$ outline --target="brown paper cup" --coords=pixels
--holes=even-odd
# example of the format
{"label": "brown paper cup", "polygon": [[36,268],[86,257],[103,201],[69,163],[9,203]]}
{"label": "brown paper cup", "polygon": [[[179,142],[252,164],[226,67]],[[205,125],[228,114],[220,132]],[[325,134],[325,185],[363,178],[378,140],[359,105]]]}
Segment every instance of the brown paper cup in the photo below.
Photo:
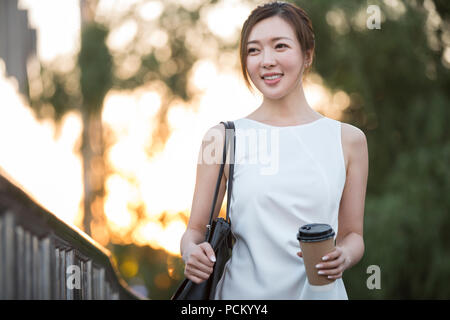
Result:
{"label": "brown paper cup", "polygon": [[318,272],[320,270],[315,267],[318,263],[324,262],[321,258],[334,250],[334,232],[330,226],[325,224],[309,224],[301,227],[297,235],[297,239],[299,240],[308,280],[311,285],[324,285],[329,284],[335,281],[335,279],[328,279],[326,275],[319,275]]}

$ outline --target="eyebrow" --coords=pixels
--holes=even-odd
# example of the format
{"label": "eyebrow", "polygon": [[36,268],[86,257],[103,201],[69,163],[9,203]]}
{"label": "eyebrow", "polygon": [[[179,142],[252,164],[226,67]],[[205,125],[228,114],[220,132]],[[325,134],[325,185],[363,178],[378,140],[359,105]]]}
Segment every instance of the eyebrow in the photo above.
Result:
{"label": "eyebrow", "polygon": [[[275,37],[271,39],[271,43],[272,42],[282,39],[292,40],[291,41],[293,40],[287,37]],[[253,41],[248,41],[247,44],[256,43],[260,43],[260,41],[256,40],[251,40]]]}

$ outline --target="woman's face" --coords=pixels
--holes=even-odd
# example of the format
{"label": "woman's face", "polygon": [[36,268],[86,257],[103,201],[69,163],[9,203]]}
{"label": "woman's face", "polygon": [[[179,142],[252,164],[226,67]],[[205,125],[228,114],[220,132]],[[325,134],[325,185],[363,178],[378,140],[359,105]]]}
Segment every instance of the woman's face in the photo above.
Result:
{"label": "woman's face", "polygon": [[278,16],[274,16],[260,21],[253,27],[249,35],[247,47],[247,70],[253,83],[257,88],[266,98],[273,99],[280,99],[301,86],[301,79],[304,61],[299,43],[292,27],[284,20]]}

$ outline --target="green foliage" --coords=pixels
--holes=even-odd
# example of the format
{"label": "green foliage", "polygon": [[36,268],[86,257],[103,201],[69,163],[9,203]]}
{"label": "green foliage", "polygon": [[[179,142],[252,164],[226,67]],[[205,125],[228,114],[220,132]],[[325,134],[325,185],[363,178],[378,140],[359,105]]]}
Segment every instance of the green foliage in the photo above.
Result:
{"label": "green foliage", "polygon": [[[124,79],[115,74],[113,82],[114,87],[125,89],[132,89],[153,81],[160,81],[165,84],[168,90],[166,93],[168,100],[175,97],[187,101],[191,98],[188,92],[187,87],[189,72],[198,58],[198,52],[193,52],[186,46],[185,41],[187,33],[193,30],[200,22],[200,10],[195,10],[191,11],[178,4],[172,3],[164,3],[164,10],[161,15],[155,23],[150,25],[146,22],[139,19],[139,14],[133,10],[137,8],[131,8],[130,14],[142,30],[147,29],[164,30],[168,37],[166,47],[166,52],[162,57],[157,54],[158,48],[145,48],[151,52],[139,56],[141,57],[140,67],[135,73]],[[115,52],[115,64],[117,65],[126,60],[129,54],[137,54],[139,43],[146,42],[143,38],[149,35],[144,32],[138,32],[134,40],[135,46],[128,48],[122,52]],[[207,0],[199,5],[211,4]]]}
{"label": "green foliage", "polygon": [[105,42],[108,31],[106,28],[96,23],[90,23],[83,26],[81,41],[81,49],[78,58],[78,63],[80,70],[80,76],[81,90],[83,98],[83,107],[89,112],[99,112],[103,106],[103,100],[106,94],[112,86],[112,58],[107,47]]}
{"label": "green foliage", "polygon": [[[447,299],[450,295],[450,288],[447,284],[450,279],[450,236],[448,232],[450,225],[450,200],[446,195],[450,194],[450,172],[447,167],[450,162],[450,142],[443,145],[419,148],[415,151],[401,154],[387,179],[384,195],[378,196],[369,196],[367,200],[365,225],[366,253],[360,264],[346,274],[344,278],[350,291],[355,298],[415,299]],[[382,289],[371,292],[366,288],[365,279],[369,276],[365,273],[367,267],[374,264],[381,268],[381,277]]]}

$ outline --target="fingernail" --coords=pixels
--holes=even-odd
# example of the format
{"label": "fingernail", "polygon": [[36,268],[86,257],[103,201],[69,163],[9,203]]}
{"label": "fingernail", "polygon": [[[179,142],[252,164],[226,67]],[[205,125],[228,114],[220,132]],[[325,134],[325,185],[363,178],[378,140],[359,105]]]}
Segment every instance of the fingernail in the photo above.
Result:
{"label": "fingernail", "polygon": [[314,267],[319,268],[323,267],[322,266],[321,264],[318,264]]}
{"label": "fingernail", "polygon": [[213,256],[211,256],[210,259],[212,262],[216,262],[216,258]]}
{"label": "fingernail", "polygon": [[328,258],[329,257],[325,256],[321,259],[324,261],[328,260]]}
{"label": "fingernail", "polygon": [[320,275],[324,273],[323,271],[318,271],[318,275],[319,273]]}

